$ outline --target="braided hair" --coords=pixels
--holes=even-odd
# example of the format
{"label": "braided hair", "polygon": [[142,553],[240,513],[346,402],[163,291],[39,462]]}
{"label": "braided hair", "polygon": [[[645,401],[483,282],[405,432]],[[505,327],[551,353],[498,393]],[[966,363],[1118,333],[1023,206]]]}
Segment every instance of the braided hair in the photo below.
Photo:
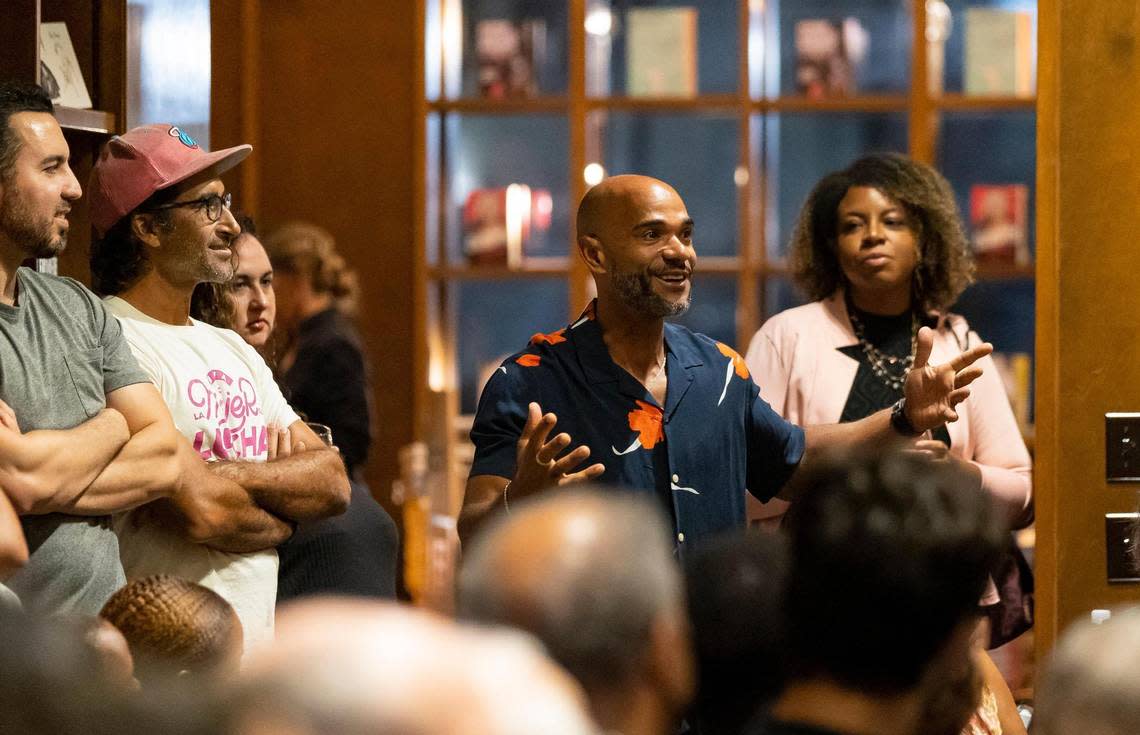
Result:
{"label": "braided hair", "polygon": [[127,641],[136,665],[136,674],[142,684],[162,673],[208,675],[224,668],[232,653],[240,649],[241,624],[229,603],[214,591],[195,583],[171,575],[159,574],[134,580],[116,592],[102,608],[100,616],[119,629]]}

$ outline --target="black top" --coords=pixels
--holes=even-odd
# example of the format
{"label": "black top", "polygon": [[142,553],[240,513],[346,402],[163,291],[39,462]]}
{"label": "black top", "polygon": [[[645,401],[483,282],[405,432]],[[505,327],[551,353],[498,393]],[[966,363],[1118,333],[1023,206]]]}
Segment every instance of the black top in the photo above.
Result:
{"label": "black top", "polygon": [[[860,363],[839,421],[841,423],[859,420],[894,404],[904,395],[902,389],[893,389],[881,378],[875,375],[861,344],[836,349]],[[848,301],[848,311],[854,313],[864,326],[864,337],[874,346],[888,356],[903,358],[910,354],[912,339],[912,313],[908,311],[896,316],[881,316],[862,311]],[[932,431],[933,438],[951,446],[949,432],[944,425]],[[920,321],[920,325],[934,327],[935,321],[932,317]]]}
{"label": "black top", "polygon": [[283,391],[291,406],[309,421],[324,424],[331,428],[334,442],[340,450],[350,475],[366,461],[371,438],[368,379],[359,334],[349,320],[331,307],[306,319],[299,326],[295,361],[281,379]]}

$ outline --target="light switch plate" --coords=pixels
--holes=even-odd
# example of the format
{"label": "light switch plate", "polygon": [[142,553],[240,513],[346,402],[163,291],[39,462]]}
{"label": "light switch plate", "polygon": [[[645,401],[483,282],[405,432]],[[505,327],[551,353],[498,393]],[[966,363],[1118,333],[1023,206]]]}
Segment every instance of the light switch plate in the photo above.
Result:
{"label": "light switch plate", "polygon": [[1110,482],[1123,482],[1140,481],[1140,413],[1113,412],[1105,414],[1105,422],[1106,480]]}
{"label": "light switch plate", "polygon": [[1136,538],[1138,529],[1137,523],[1138,513],[1107,513],[1105,518],[1106,556],[1107,579],[1108,583],[1131,583],[1140,582],[1140,564],[1138,564],[1135,548],[1140,539]]}

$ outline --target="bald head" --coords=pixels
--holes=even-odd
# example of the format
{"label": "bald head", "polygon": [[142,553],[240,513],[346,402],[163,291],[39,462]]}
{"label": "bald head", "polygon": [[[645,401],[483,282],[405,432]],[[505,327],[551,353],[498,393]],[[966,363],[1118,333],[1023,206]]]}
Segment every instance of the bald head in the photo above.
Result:
{"label": "bald head", "polygon": [[549,660],[529,635],[462,628],[442,617],[413,608],[356,599],[323,598],[288,605],[279,617],[275,645],[258,650],[249,662],[235,696],[239,735],[286,732],[292,735],[369,735],[388,732],[412,735],[522,735],[534,732],[586,735],[594,730],[585,712],[585,701],[577,684]]}
{"label": "bald head", "polygon": [[465,556],[459,584],[459,615],[475,621],[512,625],[533,633],[545,644],[553,657],[579,679],[590,693],[619,684],[637,675],[647,659],[653,625],[664,618],[684,617],[679,572],[673,559],[669,532],[657,505],[648,497],[611,490],[579,490],[562,492],[512,507],[512,515],[499,518],[480,535]]}
{"label": "bald head", "polygon": [[633,174],[610,176],[587,191],[579,205],[576,222],[577,237],[591,236],[604,241],[615,228],[620,231],[637,223],[646,212],[652,210],[656,204],[673,200],[681,202],[680,196],[669,184],[651,177]]}

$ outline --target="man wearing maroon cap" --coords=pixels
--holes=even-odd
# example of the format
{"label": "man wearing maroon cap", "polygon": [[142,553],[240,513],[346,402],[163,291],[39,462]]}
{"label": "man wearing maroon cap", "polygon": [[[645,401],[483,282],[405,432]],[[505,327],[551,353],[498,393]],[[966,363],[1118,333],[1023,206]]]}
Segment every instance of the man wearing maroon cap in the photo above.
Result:
{"label": "man wearing maroon cap", "polygon": [[94,290],[106,296],[107,309],[118,317],[132,350],[159,390],[186,441],[181,443],[182,469],[186,491],[116,519],[122,556],[128,578],[168,572],[212,588],[232,604],[242,622],[247,650],[272,635],[277,575],[276,546],[291,535],[292,524],[342,513],[348,503],[349,487],[343,464],[288,406],[263,359],[236,334],[189,318],[191,295],[198,282],[227,282],[234,274],[232,243],[239,233],[220,174],[245,158],[252,149],[247,144],[209,154],[184,131],[171,125],[148,125],[113,138],[104,148],[89,181],[91,216],[99,237],[91,252]]}
{"label": "man wearing maroon cap", "polygon": [[25,565],[5,582],[36,613],[80,613],[94,616],[125,579],[109,515],[175,491],[177,436],[163,402],[131,354],[117,322],[94,295],[77,282],[20,267],[27,258],[52,258],[64,249],[69,227],[66,215],[82,191],[68,165],[69,149],[47,96],[36,87],[0,82],[0,366],[0,486],[18,512],[30,554]]}

